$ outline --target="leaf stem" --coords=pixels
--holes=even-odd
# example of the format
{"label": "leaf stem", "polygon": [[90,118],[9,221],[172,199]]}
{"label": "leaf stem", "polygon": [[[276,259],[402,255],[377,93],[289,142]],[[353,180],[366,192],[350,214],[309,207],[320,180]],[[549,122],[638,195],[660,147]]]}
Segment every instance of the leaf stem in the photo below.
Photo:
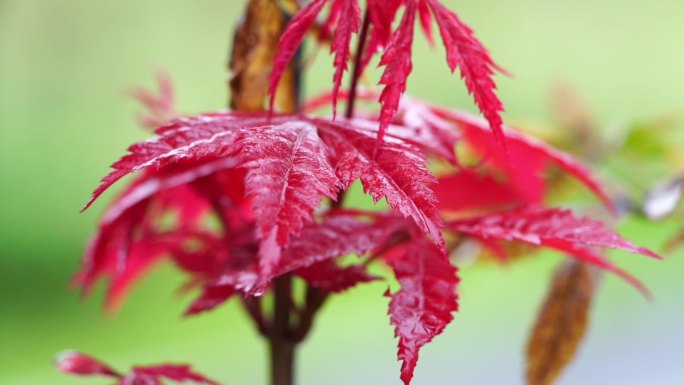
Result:
{"label": "leaf stem", "polygon": [[243,297],[242,302],[243,306],[252,320],[260,335],[267,337],[270,329],[270,324],[264,317],[261,306],[261,297]]}
{"label": "leaf stem", "polygon": [[347,119],[351,119],[354,114],[355,104],[357,96],[358,83],[362,73],[362,61],[368,35],[370,24],[370,18],[368,10],[366,10],[363,21],[362,28],[359,35],[356,52],[349,93],[348,98],[346,114],[345,115]]}
{"label": "leaf stem", "polygon": [[327,299],[329,295],[329,293],[311,286],[307,286],[306,297],[306,305],[300,315],[299,323],[294,334],[294,338],[298,343],[304,340],[312,328],[315,316]]}

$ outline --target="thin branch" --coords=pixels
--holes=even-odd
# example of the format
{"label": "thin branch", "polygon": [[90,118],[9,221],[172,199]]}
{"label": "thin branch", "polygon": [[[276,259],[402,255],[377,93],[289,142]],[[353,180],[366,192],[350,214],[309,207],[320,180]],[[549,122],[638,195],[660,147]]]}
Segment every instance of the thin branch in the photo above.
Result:
{"label": "thin branch", "polygon": [[312,327],[316,315],[323,305],[329,296],[329,293],[320,289],[314,287],[308,286],[306,294],[306,302],[304,310],[300,315],[299,323],[293,334],[293,339],[298,343],[302,341],[306,338]]}
{"label": "thin branch", "polygon": [[261,305],[261,297],[242,297],[242,303],[245,309],[254,323],[257,330],[261,336],[266,337],[269,335],[271,326],[270,323],[264,316]]}
{"label": "thin branch", "polygon": [[293,337],[293,333],[291,324],[292,308],[292,278],[289,274],[276,278],[274,285],[274,309],[273,322],[269,332],[269,336],[271,360],[271,385],[294,385],[294,366],[296,342]]}
{"label": "thin branch", "polygon": [[351,81],[347,105],[347,109],[345,115],[347,119],[351,119],[354,115],[355,101],[356,103],[358,85],[362,72],[362,60],[367,40],[370,24],[370,18],[368,10],[366,10],[364,17],[361,31],[359,35]]}

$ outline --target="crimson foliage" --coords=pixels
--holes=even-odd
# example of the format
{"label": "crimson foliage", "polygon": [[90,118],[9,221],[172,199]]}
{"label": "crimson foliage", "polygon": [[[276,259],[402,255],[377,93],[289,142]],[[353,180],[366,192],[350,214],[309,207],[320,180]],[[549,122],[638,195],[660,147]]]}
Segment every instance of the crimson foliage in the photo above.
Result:
{"label": "crimson foliage", "polygon": [[84,376],[97,376],[108,377],[116,379],[118,385],[161,385],[163,380],[168,380],[179,383],[184,383],[191,382],[197,384],[214,385],[218,385],[218,383],[194,372],[189,365],[182,365],[166,364],[150,366],[138,366],[134,367],[127,373],[122,373],[118,372],[106,364],[101,362],[94,358],[78,352],[68,351],[58,355],[55,363],[58,369],[66,373]]}
{"label": "crimson foliage", "polygon": [[[367,0],[368,11],[367,20],[370,35],[366,50],[356,54],[365,56],[364,63],[368,63],[373,55],[384,50],[379,64],[385,68],[379,83],[384,86],[379,99],[381,103],[379,139],[381,141],[398,108],[401,97],[406,91],[407,80],[412,70],[412,46],[417,13],[427,38],[432,41],[431,16],[437,22],[447,54],[447,64],[452,71],[458,69],[476,103],[488,121],[499,143],[504,146],[501,113],[503,106],[495,91],[494,73],[498,68],[485,47],[474,35],[472,29],[462,22],[457,15],[436,0]],[[271,104],[273,102],[278,82],[295,53],[326,4],[331,2],[331,11],[326,23],[326,29],[334,31],[331,49],[335,56],[335,72],[333,82],[333,108],[335,108],[344,71],[347,69],[347,58],[350,52],[351,36],[359,31],[361,24],[361,14],[358,0],[314,0],[302,9],[292,20],[283,35],[271,80]],[[404,11],[398,27],[392,31],[392,24],[402,6]]]}
{"label": "crimson foliage", "polygon": [[[611,208],[610,200],[585,167],[565,154],[502,125],[500,114],[502,109],[492,77],[497,68],[487,51],[458,16],[436,0],[368,0],[365,21],[358,0],[313,0],[294,16],[283,35],[271,78],[272,98],[282,74],[327,4],[331,8],[322,30],[331,31],[335,70],[332,91],[309,104],[309,108],[335,103],[342,96],[381,101],[379,111],[345,118],[298,114],[219,112],[176,118],[156,129],[154,138],[132,145],[95,191],[86,208],[119,179],[133,173],[135,178],[108,207],[90,244],[74,283],[89,291],[99,278],[109,277],[108,307],[117,308],[130,286],[159,260],[171,260],[191,277],[187,287],[200,287],[200,295],[187,307],[187,316],[212,310],[235,296],[245,302],[271,289],[275,279],[286,274],[300,277],[307,285],[328,293],[341,293],[357,285],[382,280],[366,269],[371,262],[385,263],[393,272],[401,288],[390,294],[389,313],[398,339],[402,381],[410,383],[421,348],[444,330],[458,308],[458,273],[448,254],[455,240],[470,237],[491,247],[508,240],[556,249],[615,273],[644,290],[641,284],[592,248],[607,247],[653,256],[652,252],[633,245],[594,220],[578,217],[566,210],[543,208],[547,185],[544,170],[553,165],[575,177]],[[411,46],[417,17],[426,35],[432,40],[431,19],[435,19],[447,51],[447,62],[451,70],[458,69],[486,120],[403,97],[411,68]],[[140,367],[125,376],[83,355],[69,355],[58,362],[61,369],[74,374],[111,376],[128,385],[141,377],[156,385],[163,379],[214,384],[183,366]],[[381,93],[346,92],[340,87],[351,53],[352,36],[367,28],[365,51],[356,53],[358,66],[366,66],[374,54],[384,48],[380,63],[384,68]],[[385,212],[359,210],[344,206],[343,195],[357,180],[376,203],[384,198],[392,210]],[[167,117],[172,107],[149,94],[138,93],[154,118]],[[454,149],[462,143],[470,147],[482,163],[477,169],[463,166]],[[435,177],[428,168],[428,157],[450,165],[450,171]],[[341,265],[340,260],[352,253],[365,258],[360,263]],[[403,7],[403,14],[395,29],[391,24]],[[166,88],[161,95],[173,95]]]}
{"label": "crimson foliage", "polygon": [[[362,256],[369,252],[393,268],[402,289],[391,296],[390,313],[400,339],[400,357],[403,361],[402,378],[409,382],[418,356],[418,349],[445,329],[458,305],[455,290],[458,278],[447,257],[441,227],[450,213],[487,212],[484,216],[472,216],[446,222],[445,233],[484,239],[518,241],[555,248],[617,273],[638,285],[637,281],[586,246],[611,247],[651,255],[649,251],[637,248],[592,220],[576,218],[568,212],[526,206],[541,202],[537,189],[545,184],[538,173],[529,175],[517,168],[508,181],[496,181],[467,168],[436,178],[427,170],[425,153],[440,154],[428,145],[435,134],[427,129],[415,130],[398,120],[390,126],[379,150],[375,151],[377,126],[362,118],[334,120],[302,115],[255,116],[224,112],[179,119],[157,130],[155,139],[134,145],[94,194],[99,195],[118,178],[139,170],[139,176],[115,201],[105,214],[98,233],[91,243],[76,281],[88,289],[100,277],[109,276],[111,280],[108,302],[115,306],[131,283],[160,258],[168,257],[191,275],[193,284],[202,286],[202,293],[190,306],[187,315],[211,310],[235,295],[257,295],[267,290],[273,278],[292,272],[312,286],[331,292],[341,292],[355,285],[376,280],[362,265],[342,267],[335,261],[351,253]],[[326,196],[332,202],[357,179],[376,202],[384,197],[397,214],[384,214],[336,209],[321,203]],[[517,133],[513,137],[524,145],[523,155],[534,153],[550,163],[562,158],[591,189],[597,186],[583,169],[558,152],[541,151]],[[467,129],[459,131],[459,122],[442,121],[466,140],[472,127],[485,128],[472,118]],[[221,229],[207,228],[207,216],[219,218]],[[429,187],[439,181],[439,213],[437,196]],[[483,198],[464,192],[485,188]],[[516,180],[520,174],[536,183],[525,184]],[[503,166],[504,173],[514,170]]]}

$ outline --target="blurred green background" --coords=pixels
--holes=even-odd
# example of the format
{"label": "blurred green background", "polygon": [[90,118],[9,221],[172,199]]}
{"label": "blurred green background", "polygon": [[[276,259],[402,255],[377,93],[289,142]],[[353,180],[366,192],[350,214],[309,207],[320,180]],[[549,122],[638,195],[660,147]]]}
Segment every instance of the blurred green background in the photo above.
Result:
{"label": "blurred green background", "polygon": [[[88,352],[123,368],[132,363],[187,362],[227,384],[265,384],[265,348],[234,304],[214,313],[185,321],[179,316],[188,300],[174,294],[182,279],[170,266],[163,266],[138,286],[117,317],[102,316],[100,294],[83,303],[66,285],[77,266],[84,243],[111,193],[86,214],[77,213],[108,166],[132,141],[146,138],[135,122],[136,105],[124,93],[135,84],[152,85],[154,70],[165,69],[175,78],[181,111],[196,112],[222,108],[226,100],[224,64],[233,24],[243,3],[235,0],[173,1],[97,0],[0,0],[0,384],[102,384],[99,380],[67,378],[50,367],[54,353],[67,347]],[[602,126],[679,111],[684,107],[684,49],[684,3],[680,0],[623,1],[561,0],[447,0],[515,77],[498,79],[509,122],[544,121],[548,119],[548,89],[557,80],[569,82],[587,96]],[[660,262],[622,253],[614,255],[620,264],[643,279],[657,299],[651,305],[620,280],[608,276],[597,302],[589,338],[575,364],[565,374],[560,384],[684,384],[684,350],[683,261],[681,252]],[[505,268],[487,265],[463,269],[462,308],[447,332],[424,350],[414,384],[522,384],[524,342],[559,256],[545,255]],[[399,384],[394,340],[386,315],[385,284],[377,283],[356,290],[327,304],[311,337],[301,348],[298,366],[299,384]],[[473,108],[458,78],[449,74],[440,48],[431,52],[421,37],[416,46],[416,63],[409,87],[414,94],[446,105]],[[656,225],[633,221],[620,227],[628,238],[657,250],[678,227],[676,220]],[[330,83],[329,59],[323,53],[308,76],[308,92],[320,91]]]}

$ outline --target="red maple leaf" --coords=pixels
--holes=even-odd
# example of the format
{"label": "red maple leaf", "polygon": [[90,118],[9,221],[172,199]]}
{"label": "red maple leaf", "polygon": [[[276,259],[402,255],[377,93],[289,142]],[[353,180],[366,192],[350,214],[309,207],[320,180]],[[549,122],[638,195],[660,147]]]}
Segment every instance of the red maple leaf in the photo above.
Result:
{"label": "red maple leaf", "polygon": [[340,267],[333,260],[328,260],[297,271],[296,275],[302,278],[309,285],[328,292],[339,293],[343,292],[361,283],[372,282],[381,278],[369,274],[366,268],[361,265],[355,265],[344,267]]}
{"label": "red maple leaf", "polygon": [[341,184],[330,161],[332,154],[330,150],[321,140],[316,131],[316,126],[308,122],[291,121],[280,125],[270,125],[241,131],[236,141],[243,164],[250,169],[245,181],[248,197],[252,200],[257,218],[258,235],[261,239],[260,256],[259,260],[262,273],[269,276],[273,268],[278,264],[281,248],[287,245],[291,234],[297,234],[305,223],[313,222],[313,211],[320,206],[323,195],[335,200]]}
{"label": "red maple leaf", "polygon": [[[454,149],[460,138],[458,131],[454,129],[453,125],[431,112],[427,105],[413,101],[408,97],[403,97],[400,103],[400,107],[393,123],[389,127],[385,135],[391,138],[396,138],[420,148],[427,154],[454,165],[458,165]],[[306,112],[312,112],[333,104],[332,92],[325,92],[308,101],[302,109]],[[372,120],[376,119],[376,114],[363,114],[355,113],[354,125],[358,128],[370,132],[377,132],[377,125]],[[363,101],[370,101],[378,98],[378,94],[365,89],[360,89],[356,95],[357,99]],[[350,94],[345,90],[340,90],[339,96],[345,98]]]}
{"label": "red maple leaf", "polygon": [[503,105],[496,93],[496,85],[493,79],[494,73],[498,68],[489,54],[488,51],[474,35],[472,29],[463,23],[456,14],[448,9],[437,0],[420,0],[427,2],[432,10],[438,25],[447,54],[447,63],[452,71],[459,69],[469,91],[473,96],[477,105],[489,123],[489,126],[493,132],[499,145],[503,145],[505,141],[502,126],[503,122],[500,115],[503,110]]}
{"label": "red maple leaf", "polygon": [[[115,170],[105,178],[94,194],[94,200],[116,180],[131,172],[142,171],[145,175],[120,197],[109,210],[85,260],[84,268],[76,280],[87,289],[100,275],[114,276],[116,299],[155,259],[169,251],[187,271],[189,256],[201,262],[202,274],[217,263],[216,259],[199,255],[205,250],[212,250],[218,241],[209,236],[197,237],[203,229],[189,217],[180,217],[179,226],[161,233],[153,228],[140,232],[136,229],[154,224],[147,207],[162,196],[175,197],[168,201],[178,205],[191,198],[192,204],[186,206],[191,214],[199,217],[213,211],[219,215],[227,231],[233,233],[256,222],[256,235],[259,245],[259,272],[263,283],[286,271],[275,272],[279,267],[281,252],[306,224],[315,224],[314,211],[320,206],[322,197],[335,198],[338,191],[360,179],[366,191],[377,201],[383,198],[402,215],[411,219],[436,242],[441,243],[441,220],[435,206],[435,198],[429,187],[434,181],[426,167],[426,160],[419,148],[395,136],[376,149],[376,129],[359,121],[339,121],[301,116],[263,116],[217,113],[180,119],[158,130],[159,137],[131,146],[131,152],[114,165]],[[190,239],[203,244],[199,251],[190,253],[182,247]],[[230,175],[226,182],[222,182],[221,175]],[[133,236],[139,233],[143,235],[139,240]],[[137,255],[131,245],[141,250]],[[240,169],[248,169],[246,176]]]}
{"label": "red maple leaf", "polygon": [[[406,229],[406,224],[395,216],[361,215],[343,212],[328,217],[319,223],[313,223],[304,227],[299,235],[294,237],[287,247],[283,249],[282,257],[271,275],[259,277],[257,273],[257,256],[258,244],[254,241],[241,246],[239,252],[239,263],[227,265],[207,281],[200,296],[191,305],[186,314],[191,315],[210,310],[228,300],[237,293],[252,294],[264,291],[270,283],[271,279],[291,272],[317,282],[319,287],[326,286],[324,280],[331,279],[326,290],[339,291],[352,286],[352,282],[369,282],[372,277],[364,274],[364,270],[357,268],[336,271],[334,259],[352,254],[362,256],[370,251],[377,250],[391,241],[391,236]],[[346,276],[334,277],[333,272],[339,272]],[[238,254],[233,249],[233,255]]]}
{"label": "red maple leaf", "polygon": [[[382,48],[384,52],[379,65],[385,67],[379,83],[385,85],[379,99],[381,106],[379,120],[381,124],[377,134],[378,142],[382,140],[398,108],[401,97],[405,92],[408,78],[412,70],[412,45],[414,37],[414,27],[417,14],[428,40],[432,42],[431,18],[436,19],[447,53],[447,63],[452,71],[459,69],[469,92],[473,95],[475,102],[486,118],[499,144],[504,147],[501,113],[503,106],[497,95],[493,75],[498,68],[483,45],[474,35],[471,29],[460,20],[457,15],[435,0],[367,0],[369,35],[360,37],[368,40],[364,51],[355,53],[362,56],[359,64],[362,69],[369,63],[373,55]],[[332,30],[332,24],[336,26],[330,51],[335,54],[332,99],[335,112],[342,77],[347,68],[351,50],[351,36],[359,31],[361,23],[361,14],[358,0],[314,0],[298,12],[286,29],[281,39],[272,74],[270,91],[272,107],[279,80],[314,23],[317,15],[321,13],[326,3],[332,2],[330,15],[326,23],[326,30]],[[392,25],[396,14],[403,5],[405,9],[398,27],[394,31]]]}
{"label": "red maple leaf", "polygon": [[83,376],[99,375],[115,377],[119,376],[118,372],[106,364],[90,356],[74,351],[63,351],[58,354],[55,359],[55,364],[59,370],[65,373],[73,374]]}
{"label": "red maple leaf", "polygon": [[367,10],[371,26],[368,39],[364,52],[358,54],[362,54],[362,62],[361,60],[362,69],[365,69],[375,55],[383,49],[391,39],[393,23],[400,8],[405,0],[367,0]]}
{"label": "red maple leaf", "polygon": [[405,384],[409,385],[418,360],[419,350],[436,336],[442,333],[444,329],[453,319],[452,313],[458,309],[458,298],[455,292],[459,281],[456,274],[456,270],[450,263],[446,255],[432,244],[419,238],[406,245],[403,252],[387,260],[401,286],[400,290],[391,296],[389,311],[391,322],[395,327],[395,336],[399,338],[399,347],[398,358],[402,360],[401,377]]}
{"label": "red maple leaf", "polygon": [[509,183],[499,180],[487,173],[479,173],[475,170],[465,168],[456,172],[443,175],[438,178],[438,183],[434,189],[439,201],[439,208],[443,213],[478,211],[488,211],[493,209],[518,206],[527,202],[517,189]]}
{"label": "red maple leaf", "polygon": [[403,98],[396,123],[400,125],[410,125],[412,121],[419,119],[432,121],[433,126],[439,124],[449,126],[461,132],[463,140],[476,150],[484,160],[505,173],[510,187],[517,190],[517,194],[527,203],[541,203],[546,192],[546,182],[542,173],[546,167],[552,165],[561,169],[581,182],[599,198],[609,209],[614,210],[611,200],[589,170],[572,156],[511,128],[504,130],[508,150],[505,154],[490,134],[486,122],[468,113],[427,104],[411,98]]}
{"label": "red maple leaf", "polygon": [[435,114],[456,125],[462,130],[465,140],[493,164],[504,171],[511,180],[531,202],[540,202],[545,193],[545,184],[540,176],[544,168],[548,165],[556,166],[576,178],[588,188],[610,209],[614,211],[613,205],[607,194],[585,166],[571,156],[523,133],[510,129],[505,131],[509,151],[507,155],[503,154],[497,149],[496,144],[486,132],[486,127],[481,120],[464,113],[436,107],[432,109]]}
{"label": "red maple leaf", "polygon": [[131,94],[146,110],[138,115],[138,121],[141,126],[150,129],[155,129],[167,123],[178,116],[175,105],[175,95],[173,83],[169,74],[165,72],[160,72],[157,76],[157,93],[141,87],[137,87],[132,90]]}
{"label": "red maple leaf", "polygon": [[[490,170],[476,178],[474,173],[469,171],[443,174],[439,179],[442,185],[434,187],[439,196],[440,208],[452,210],[462,205],[485,204],[541,204],[546,193],[547,185],[543,171],[549,166],[555,166],[577,179],[598,197],[609,209],[614,210],[611,200],[587,167],[571,156],[523,133],[510,128],[504,129],[508,149],[507,153],[502,152],[496,140],[491,136],[486,121],[465,112],[436,106],[405,96],[401,100],[388,134],[420,147],[425,152],[461,168],[455,156],[454,147],[460,141],[466,143],[481,155],[483,162],[504,173],[505,180],[496,180]],[[306,110],[316,110],[332,103],[331,93],[324,93],[309,101]],[[363,101],[373,100],[378,95],[372,91],[364,90],[356,95]],[[459,189],[476,201],[468,204]],[[472,189],[485,192],[476,196],[468,193]],[[360,122],[359,127],[367,127],[365,116]],[[488,195],[489,203],[481,201]],[[466,185],[460,187],[455,184],[462,182]],[[495,198],[501,202],[491,201]]]}
{"label": "red maple leaf", "polygon": [[[112,277],[106,303],[110,310],[117,308],[130,286],[148,269],[163,257],[171,255],[177,262],[192,260],[195,265],[207,260],[199,257],[202,249],[192,252],[183,247],[187,241],[195,240],[205,245],[210,238],[201,228],[202,221],[211,208],[211,202],[199,192],[212,184],[207,179],[218,180],[225,178],[234,180],[241,174],[231,170],[225,172],[225,159],[206,163],[200,163],[193,167],[174,165],[158,171],[147,170],[118,197],[105,213],[100,223],[98,231],[89,244],[83,259],[83,265],[73,282],[83,287],[87,293],[98,278],[105,276]],[[171,214],[176,217],[172,227],[160,226],[159,219]],[[222,188],[224,204],[241,192]],[[234,205],[232,216],[243,218],[246,206]],[[224,216],[230,215],[224,206]],[[236,165],[230,160],[229,165]]]}
{"label": "red maple leaf", "polygon": [[74,351],[67,351],[59,354],[55,360],[55,364],[59,370],[65,373],[80,376],[96,376],[107,377],[116,379],[118,385],[162,385],[164,380],[169,380],[179,383],[184,383],[191,382],[196,384],[213,385],[219,385],[219,383],[208,378],[193,371],[189,365],[164,364],[149,366],[136,366],[131,369],[129,373],[121,373],[116,371],[109,366],[90,356]]}
{"label": "red maple leaf", "polygon": [[529,206],[514,210],[488,214],[478,217],[453,221],[447,224],[447,228],[451,231],[489,240],[519,241],[533,245],[547,247],[562,251],[585,262],[596,265],[601,268],[614,273],[632,284],[648,296],[648,291],[639,280],[620,269],[609,260],[591,249],[595,247],[623,250],[656,258],[660,258],[657,254],[647,249],[636,246],[605,227],[602,223],[588,218],[575,217],[569,210],[551,209]]}
{"label": "red maple leaf", "polygon": [[331,52],[335,55],[333,63],[335,70],[333,77],[333,87],[332,91],[334,115],[336,115],[336,109],[338,94],[341,86],[344,73],[347,69],[351,50],[350,47],[353,34],[357,34],[361,26],[361,11],[357,0],[333,0],[333,7],[339,8],[339,17],[336,24],[336,28],[331,46]]}

